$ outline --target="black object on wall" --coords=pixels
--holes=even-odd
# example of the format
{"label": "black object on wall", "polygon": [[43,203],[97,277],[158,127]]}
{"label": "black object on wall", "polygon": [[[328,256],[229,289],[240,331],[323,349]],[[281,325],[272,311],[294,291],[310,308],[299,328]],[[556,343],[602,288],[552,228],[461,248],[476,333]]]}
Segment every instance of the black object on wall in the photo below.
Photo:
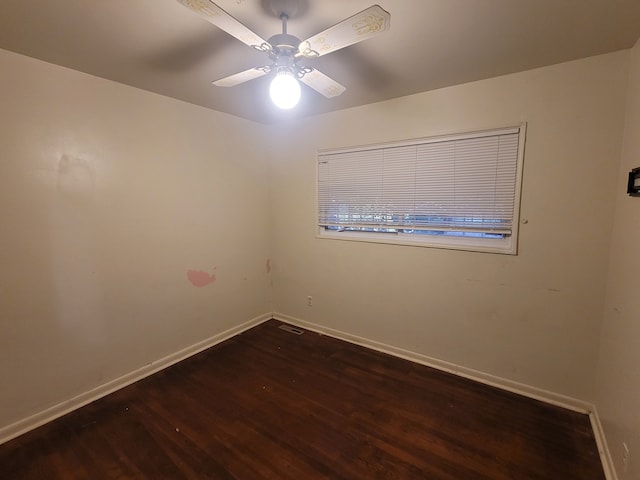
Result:
{"label": "black object on wall", "polygon": [[629,173],[627,192],[630,196],[640,196],[640,167],[632,169]]}

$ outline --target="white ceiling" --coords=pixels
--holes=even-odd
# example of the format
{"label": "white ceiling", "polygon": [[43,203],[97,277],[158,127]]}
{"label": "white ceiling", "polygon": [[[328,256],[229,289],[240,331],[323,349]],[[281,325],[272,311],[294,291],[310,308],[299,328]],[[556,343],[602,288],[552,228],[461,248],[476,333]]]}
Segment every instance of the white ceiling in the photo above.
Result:
{"label": "white ceiling", "polygon": [[[302,102],[293,111],[283,112],[272,106],[268,97],[269,76],[231,88],[214,87],[211,81],[267,62],[265,54],[254,50],[205,21],[175,0],[0,0],[0,48],[20,53],[77,70],[256,121],[268,123],[293,116],[318,114],[429,90],[632,47],[640,35],[640,0],[298,0],[297,12],[289,22],[289,33],[304,39],[376,3],[391,13],[391,30],[374,38],[319,58],[306,61],[348,88],[339,98],[327,99],[304,85]],[[281,24],[271,11],[268,0],[215,0],[219,6],[264,38],[280,32]]]}

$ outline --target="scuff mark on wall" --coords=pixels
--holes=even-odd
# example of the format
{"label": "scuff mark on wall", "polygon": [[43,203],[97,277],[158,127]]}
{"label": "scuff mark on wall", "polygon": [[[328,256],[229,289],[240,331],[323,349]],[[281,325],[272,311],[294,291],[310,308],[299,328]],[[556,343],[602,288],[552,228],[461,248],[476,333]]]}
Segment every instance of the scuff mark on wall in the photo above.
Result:
{"label": "scuff mark on wall", "polygon": [[91,161],[85,158],[73,157],[74,156],[63,154],[58,162],[57,190],[64,198],[76,200],[87,200],[93,193],[95,181],[93,167]]}
{"label": "scuff mark on wall", "polygon": [[272,260],[268,259],[266,261],[266,271],[268,275],[271,271],[271,261]]}
{"label": "scuff mark on wall", "polygon": [[189,281],[193,286],[198,287],[204,287],[213,283],[216,281],[216,276],[200,270],[187,270],[187,277]]}

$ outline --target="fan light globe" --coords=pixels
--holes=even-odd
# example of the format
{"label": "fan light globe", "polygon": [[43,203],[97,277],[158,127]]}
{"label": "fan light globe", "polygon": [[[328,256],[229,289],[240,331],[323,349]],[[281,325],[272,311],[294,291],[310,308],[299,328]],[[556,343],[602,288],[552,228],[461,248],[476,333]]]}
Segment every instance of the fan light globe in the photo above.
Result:
{"label": "fan light globe", "polygon": [[290,70],[282,70],[277,72],[277,73],[270,85],[270,96],[273,103],[278,107],[282,109],[290,109],[297,105],[301,96],[301,88],[298,81]]}

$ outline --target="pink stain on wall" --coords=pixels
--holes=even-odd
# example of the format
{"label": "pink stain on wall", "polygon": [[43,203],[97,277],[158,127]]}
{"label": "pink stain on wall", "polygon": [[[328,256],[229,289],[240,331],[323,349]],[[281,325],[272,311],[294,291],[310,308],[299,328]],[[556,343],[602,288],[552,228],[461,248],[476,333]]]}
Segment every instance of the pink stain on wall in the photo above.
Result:
{"label": "pink stain on wall", "polygon": [[213,283],[217,280],[215,275],[211,275],[206,272],[198,270],[187,270],[187,277],[191,284],[197,287],[203,287]]}

